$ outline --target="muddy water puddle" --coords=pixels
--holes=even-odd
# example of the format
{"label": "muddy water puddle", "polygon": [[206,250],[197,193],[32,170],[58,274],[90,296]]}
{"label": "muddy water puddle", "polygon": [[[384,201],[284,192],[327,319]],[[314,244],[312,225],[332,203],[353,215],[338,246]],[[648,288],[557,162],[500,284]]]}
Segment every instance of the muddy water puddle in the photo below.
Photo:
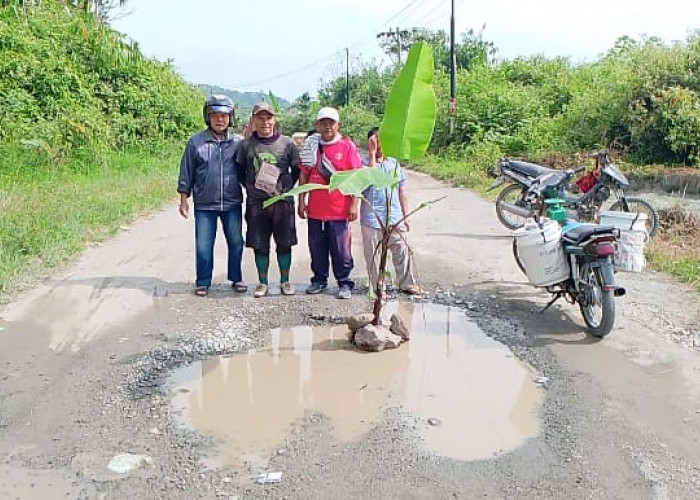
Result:
{"label": "muddy water puddle", "polygon": [[464,460],[484,459],[514,449],[539,431],[538,411],[543,397],[530,368],[516,359],[506,346],[487,337],[461,310],[444,306],[401,302],[391,305],[411,328],[411,340],[397,349],[374,353],[357,352],[346,340],[346,326],[300,326],[271,330],[271,348],[193,363],[174,372],[167,383],[173,394],[173,406],[177,423],[211,438],[217,443],[215,455],[204,461],[212,465],[241,465],[255,457],[266,457],[279,448],[307,412],[321,412],[330,419],[339,442],[356,441],[378,424],[386,408],[397,407],[420,420],[417,429],[424,447],[437,454]]}

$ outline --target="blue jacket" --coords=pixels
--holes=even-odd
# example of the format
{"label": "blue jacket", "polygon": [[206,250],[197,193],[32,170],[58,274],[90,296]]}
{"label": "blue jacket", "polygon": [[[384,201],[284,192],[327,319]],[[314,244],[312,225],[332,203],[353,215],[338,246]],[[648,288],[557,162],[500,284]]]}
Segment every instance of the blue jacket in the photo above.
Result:
{"label": "blue jacket", "polygon": [[240,139],[237,135],[230,134],[220,141],[215,138],[209,129],[191,136],[186,146],[181,160],[177,191],[192,196],[195,210],[212,210],[225,211],[230,210],[243,202],[243,194],[234,164],[234,155]]}

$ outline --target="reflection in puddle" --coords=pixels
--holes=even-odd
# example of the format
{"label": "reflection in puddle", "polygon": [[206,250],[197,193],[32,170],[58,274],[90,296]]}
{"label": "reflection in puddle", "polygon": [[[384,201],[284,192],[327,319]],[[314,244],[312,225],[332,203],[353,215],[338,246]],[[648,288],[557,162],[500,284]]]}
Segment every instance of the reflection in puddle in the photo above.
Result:
{"label": "reflection in puddle", "polygon": [[174,394],[173,404],[182,424],[224,443],[214,463],[236,465],[248,456],[269,456],[290,433],[292,425],[308,411],[319,411],[329,417],[340,441],[356,441],[377,422],[387,407],[399,407],[423,420],[436,419],[439,425],[420,425],[419,430],[427,448],[439,454],[463,460],[483,459],[514,448],[539,431],[537,412],[543,397],[533,381],[533,374],[525,365],[516,360],[505,346],[489,338],[458,309],[430,304],[391,303],[411,328],[411,340],[396,349],[373,353],[358,352],[347,343],[344,326],[320,327],[302,326],[272,330],[272,348],[194,363],[175,372],[169,382]]}

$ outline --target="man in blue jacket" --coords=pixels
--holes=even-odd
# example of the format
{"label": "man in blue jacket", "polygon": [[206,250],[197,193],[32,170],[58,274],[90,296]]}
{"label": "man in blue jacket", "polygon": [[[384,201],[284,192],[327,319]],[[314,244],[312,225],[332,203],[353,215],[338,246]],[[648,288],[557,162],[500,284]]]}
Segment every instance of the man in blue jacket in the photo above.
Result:
{"label": "man in blue jacket", "polygon": [[196,262],[195,295],[206,296],[212,281],[214,245],[217,231],[217,219],[221,220],[228,248],[228,267],[227,276],[236,292],[244,293],[248,289],[242,280],[241,262],[244,243],[242,235],[242,208],[243,194],[233,161],[239,138],[230,132],[234,119],[234,109],[232,101],[226,95],[210,95],[203,105],[203,116],[207,129],[190,137],[182,157],[177,190],[180,194],[179,212],[184,218],[188,217],[190,209],[188,199],[192,195],[194,205]]}

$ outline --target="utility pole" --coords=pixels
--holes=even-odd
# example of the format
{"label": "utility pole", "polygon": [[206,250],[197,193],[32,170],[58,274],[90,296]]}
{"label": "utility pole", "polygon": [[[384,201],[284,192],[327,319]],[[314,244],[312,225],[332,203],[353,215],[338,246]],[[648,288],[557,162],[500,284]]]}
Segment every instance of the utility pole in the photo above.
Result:
{"label": "utility pole", "polygon": [[380,41],[380,45],[390,56],[393,51],[391,47],[395,48],[397,59],[397,69],[401,63],[401,54],[403,47],[402,39],[409,36],[410,32],[407,30],[402,30],[396,26],[395,31],[391,30],[377,34],[377,37]]}
{"label": "utility pole", "polygon": [[349,106],[350,102],[350,80],[349,57],[349,48],[345,48],[346,54],[346,106]]}
{"label": "utility pole", "polygon": [[450,123],[449,127],[450,131],[450,135],[452,135],[454,131],[454,119],[456,112],[456,66],[455,43],[455,26],[454,9],[455,1],[451,0],[450,36],[450,96],[449,109]]}
{"label": "utility pole", "polygon": [[400,68],[401,64],[401,54],[402,48],[401,37],[401,33],[398,26],[397,28],[396,26],[396,37],[398,49],[397,52],[398,65]]}

